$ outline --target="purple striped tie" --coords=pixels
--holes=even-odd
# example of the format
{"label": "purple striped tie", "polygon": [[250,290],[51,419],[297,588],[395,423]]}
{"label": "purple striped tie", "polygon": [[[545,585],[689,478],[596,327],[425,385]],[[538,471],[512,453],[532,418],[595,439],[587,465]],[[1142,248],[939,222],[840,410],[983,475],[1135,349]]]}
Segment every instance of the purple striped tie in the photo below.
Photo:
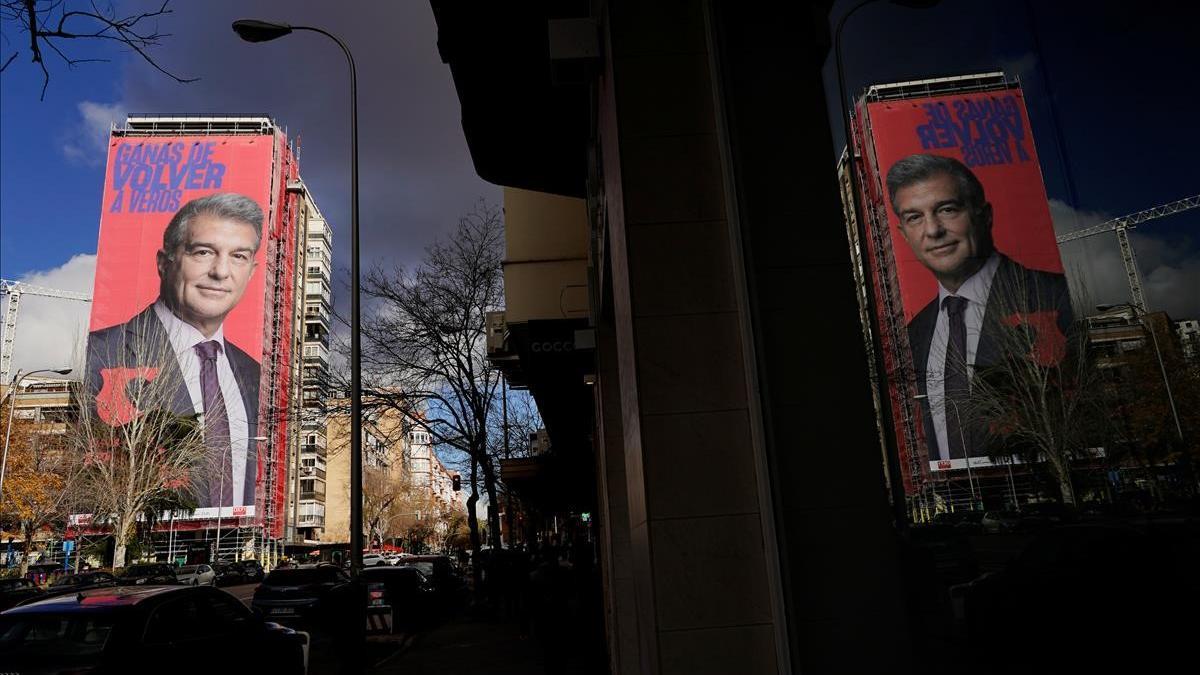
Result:
{"label": "purple striped tie", "polygon": [[209,450],[209,461],[208,506],[232,505],[233,486],[230,471],[232,464],[229,420],[217,373],[217,357],[221,350],[221,344],[215,340],[197,344],[193,347],[201,361],[200,378],[204,408],[205,443]]}
{"label": "purple striped tie", "polygon": [[944,406],[949,451],[948,458],[966,458],[968,449],[964,447],[965,430],[959,415],[968,402],[969,388],[967,368],[965,311],[968,305],[968,300],[958,296],[947,296],[943,301],[943,306],[948,314],[949,324],[949,338],[945,356],[944,369],[945,399],[950,402]]}

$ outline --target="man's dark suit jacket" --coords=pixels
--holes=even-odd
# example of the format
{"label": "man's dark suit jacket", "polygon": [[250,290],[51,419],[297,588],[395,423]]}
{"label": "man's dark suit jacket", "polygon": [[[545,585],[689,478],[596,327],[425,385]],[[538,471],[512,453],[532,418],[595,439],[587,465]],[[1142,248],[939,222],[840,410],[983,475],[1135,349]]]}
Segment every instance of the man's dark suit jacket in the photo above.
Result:
{"label": "man's dark suit jacket", "polygon": [[[976,371],[999,362],[1001,344],[997,341],[1002,319],[1013,314],[1052,310],[1057,313],[1056,325],[1063,336],[1067,336],[1073,317],[1065,275],[1029,269],[999,253],[1000,261],[990,288],[974,364]],[[939,312],[939,301],[937,296],[909,322],[908,333],[919,394],[927,394],[926,376],[929,354]],[[923,426],[931,460],[938,457],[938,445],[928,399],[920,400]],[[968,434],[970,455],[974,457],[987,455],[982,431],[966,423],[963,432]],[[960,455],[950,459],[962,459]]]}
{"label": "man's dark suit jacket", "polygon": [[[89,333],[86,370],[92,396],[98,395],[103,384],[102,369],[113,367],[158,366],[147,361],[155,357],[164,362],[168,372],[161,374],[170,383],[177,383],[171,402],[171,411],[177,414],[190,416],[195,414],[195,407],[188,391],[165,328],[155,313],[153,303],[126,323]],[[248,439],[257,436],[260,365],[254,359],[228,340],[224,340],[223,348],[238,386],[247,415]],[[243,505],[254,505],[257,468],[257,444],[249,439],[247,445]],[[207,485],[197,485],[197,497],[200,508],[217,506],[209,503]],[[148,350],[152,356],[143,355]],[[173,358],[162,358],[168,354]]]}

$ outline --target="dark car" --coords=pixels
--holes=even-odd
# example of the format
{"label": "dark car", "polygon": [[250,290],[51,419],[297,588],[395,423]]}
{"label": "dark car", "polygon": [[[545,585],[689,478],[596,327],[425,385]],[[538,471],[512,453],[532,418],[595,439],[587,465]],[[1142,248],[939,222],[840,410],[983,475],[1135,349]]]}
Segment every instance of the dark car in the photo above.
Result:
{"label": "dark car", "polygon": [[261,564],[256,560],[245,560],[233,564],[241,569],[244,583],[261,582],[265,576],[265,571]]}
{"label": "dark car", "polygon": [[163,563],[146,563],[130,565],[119,572],[116,578],[118,585],[151,585],[174,584],[178,583],[174,570],[170,565]]}
{"label": "dark car", "polygon": [[[1079,648],[1105,636],[1121,636],[1107,642],[1093,654],[1126,657],[1161,656],[1191,643],[1182,632],[1188,622],[1176,619],[1191,614],[1200,598],[1193,575],[1199,561],[1183,552],[1182,539],[1196,534],[1184,532],[1154,533],[1123,525],[1088,525],[1062,525],[1041,531],[1002,570],[982,576],[968,585],[963,602],[968,640],[974,650],[1008,668],[1042,666],[1042,654],[1080,656]],[[994,648],[998,643],[1006,646],[999,655]],[[1155,650],[1144,650],[1145,644],[1156,644]],[[1162,672],[1149,667],[1140,672]]]}
{"label": "dark car", "polygon": [[[336,565],[320,564],[272,570],[255,591],[251,604],[254,611],[272,620],[283,621],[310,621],[322,614],[322,610],[329,609],[340,604],[349,586],[350,576]],[[320,618],[333,620],[338,612],[330,610]]]}
{"label": "dark car", "polygon": [[237,672],[306,673],[309,635],[260,620],[231,594],[208,587],[176,586],[143,586],[94,589],[43,600],[0,613],[0,652],[5,670],[26,674],[80,672],[96,675],[107,673],[210,673],[214,667],[210,659],[180,658],[220,654],[236,655]]}
{"label": "dark car", "polygon": [[32,599],[43,597],[44,591],[35,585],[33,581],[27,578],[6,578],[0,580],[0,611],[7,609]]}
{"label": "dark car", "polygon": [[361,575],[369,593],[378,586],[382,588],[382,597],[369,597],[369,605],[385,607],[391,611],[393,629],[417,627],[425,620],[437,614],[437,592],[431,581],[415,567],[402,566],[398,567],[384,566],[364,568]]}
{"label": "dark car", "polygon": [[217,586],[224,586],[235,585],[245,583],[245,578],[244,569],[239,565],[228,562],[217,562],[212,565],[214,573],[214,584]]}
{"label": "dark car", "polygon": [[[465,581],[458,572],[454,560],[448,556],[438,555],[407,556],[399,560],[399,566],[416,568],[428,579],[434,591],[443,605],[452,604],[460,600],[465,593]],[[520,567],[518,560],[505,560],[506,565],[513,567]],[[526,569],[522,574],[528,574]]]}
{"label": "dark car", "polygon": [[95,588],[106,588],[118,585],[118,579],[111,573],[100,571],[84,572],[62,576],[49,585],[46,590],[48,594],[53,595],[80,591]]}

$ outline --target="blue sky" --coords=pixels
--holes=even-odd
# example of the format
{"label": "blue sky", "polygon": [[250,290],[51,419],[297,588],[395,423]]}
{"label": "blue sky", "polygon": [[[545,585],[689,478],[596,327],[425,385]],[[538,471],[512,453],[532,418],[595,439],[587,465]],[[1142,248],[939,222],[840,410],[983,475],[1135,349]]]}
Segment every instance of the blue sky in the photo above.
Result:
{"label": "blue sky", "polygon": [[[135,56],[83,41],[68,45],[74,58],[109,57],[110,63],[81,64],[70,70],[49,57],[52,78],[41,102],[42,73],[22,54],[0,77],[0,277],[70,290],[91,291],[108,127],[129,113],[267,113],[302,142],[300,170],[333,229],[337,279],[347,279],[349,200],[349,94],[346,62],[335,44],[313,33],[298,33],[268,44],[244,44],[229,27],[237,18],[259,18],[319,26],[343,37],[355,55],[359,74],[361,214],[364,264],[413,264],[434,238],[450,230],[480,197],[499,205],[502,191],[476,177],[460,126],[460,109],[449,71],[438,56],[436,26],[428,2],[379,3],[362,0],[334,3],[306,0],[291,2],[208,0],[171,3],[172,13],[157,20],[160,32],[172,34],[153,53],[160,64],[180,76],[201,78],[190,85],[175,83]],[[13,369],[69,361],[78,350],[86,324],[86,304],[27,296],[23,299]],[[158,8],[158,0],[125,0],[116,3],[120,12]],[[0,59],[8,58],[19,35],[6,33],[0,44]]]}
{"label": "blue sky", "polygon": [[[346,69],[336,46],[313,34],[296,34],[269,44],[249,45],[238,40],[228,26],[234,18],[255,17],[323,26],[345,38],[359,64],[363,250],[367,261],[410,263],[480,197],[499,203],[501,190],[476,178],[460,127],[460,112],[449,71],[436,52],[436,25],[427,2],[213,1],[172,3],[174,13],[159,20],[160,30],[172,34],[154,53],[165,68],[200,81],[179,85],[130,55],[103,51],[113,61],[67,68],[55,62],[44,102],[39,100],[42,73],[21,57],[0,78],[0,277],[73,290],[91,290],[107,127],[129,112],[268,113],[302,139],[302,172],[335,231],[335,260],[343,276],[348,260],[348,142]],[[1003,68],[1023,81],[1057,227],[1065,231],[1200,192],[1200,136],[1191,127],[1200,103],[1200,51],[1195,44],[1196,8],[1164,0],[1128,2],[950,0],[931,10],[911,10],[880,1],[857,12],[844,33],[850,91],[874,83]],[[1200,209],[1143,225],[1133,235],[1149,303],[1179,318],[1200,317]],[[41,366],[69,358],[86,323],[86,309],[76,303],[29,297],[23,304],[15,367]],[[1066,245],[1064,262],[1090,285],[1096,303],[1128,299],[1113,235]],[[96,56],[94,44],[72,45],[76,57]],[[0,42],[0,59],[12,52],[14,35]],[[119,8],[157,7],[157,2],[124,1]]]}

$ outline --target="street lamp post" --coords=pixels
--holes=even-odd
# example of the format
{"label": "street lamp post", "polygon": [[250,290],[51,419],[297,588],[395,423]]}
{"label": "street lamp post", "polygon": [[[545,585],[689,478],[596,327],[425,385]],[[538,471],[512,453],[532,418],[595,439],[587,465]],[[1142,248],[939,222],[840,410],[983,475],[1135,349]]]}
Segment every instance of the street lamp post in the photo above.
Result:
{"label": "street lamp post", "polygon": [[46,372],[51,372],[66,376],[72,372],[72,368],[61,368],[59,369],[41,369],[22,374],[20,368],[14,376],[9,388],[8,395],[10,402],[10,408],[7,423],[2,459],[0,459],[0,503],[3,503],[3,486],[7,462],[7,457],[16,402],[16,396],[21,380],[31,375]]}
{"label": "street lamp post", "polygon": [[351,380],[350,533],[351,577],[357,581],[362,567],[362,437],[361,414],[361,347],[360,343],[359,238],[358,210],[359,204],[357,98],[356,68],[352,54],[344,42],[336,36],[320,28],[244,19],[233,22],[232,28],[242,39],[251,42],[265,42],[285,36],[295,31],[316,32],[333,40],[344,51],[350,70],[351,136],[351,339]]}
{"label": "street lamp post", "polygon": [[[350,575],[360,602],[354,602],[353,633],[355,641],[361,644],[365,622],[365,588],[361,586],[363,535],[362,445],[361,394],[360,288],[359,219],[357,77],[354,59],[346,44],[335,35],[316,27],[299,26],[248,19],[233,21],[232,28],[242,39],[251,42],[265,42],[285,36],[295,31],[307,31],[319,33],[334,41],[344,53],[350,70],[351,178],[351,358],[350,498]],[[362,671],[362,663],[351,665],[351,671]]]}
{"label": "street lamp post", "polygon": [[[971,468],[971,449],[965,441],[965,437],[962,428],[962,418],[956,401],[949,398],[943,397],[943,400],[950,403],[953,407],[955,415],[958,421],[958,429],[964,452],[968,477],[972,498],[972,505],[971,510],[974,511],[978,500],[976,489]],[[914,400],[922,400],[929,401],[929,394],[918,394],[913,396]]]}

